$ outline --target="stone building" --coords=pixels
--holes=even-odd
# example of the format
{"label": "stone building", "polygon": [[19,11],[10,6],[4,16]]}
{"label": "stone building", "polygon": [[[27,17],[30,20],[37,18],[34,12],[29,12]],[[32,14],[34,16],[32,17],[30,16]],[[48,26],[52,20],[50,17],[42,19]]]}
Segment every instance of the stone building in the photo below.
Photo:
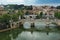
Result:
{"label": "stone building", "polygon": [[0,15],[2,15],[8,13],[8,11],[4,9],[5,8],[0,6]]}

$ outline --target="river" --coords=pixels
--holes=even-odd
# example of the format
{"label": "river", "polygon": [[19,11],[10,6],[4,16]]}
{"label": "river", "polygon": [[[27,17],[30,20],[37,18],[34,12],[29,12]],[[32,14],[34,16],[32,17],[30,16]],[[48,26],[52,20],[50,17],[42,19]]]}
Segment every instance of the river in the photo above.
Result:
{"label": "river", "polygon": [[[30,30],[25,30],[18,28],[14,29],[4,32],[1,32],[0,35],[0,40],[60,40],[60,32],[48,32],[44,31],[46,32],[42,31],[38,31]],[[38,29],[44,29],[46,25],[44,22],[36,22],[35,24],[35,28]],[[31,24],[27,22],[24,24],[24,28],[26,29],[30,29],[31,27],[30,26]],[[55,26],[51,24],[50,23],[50,28],[54,29],[53,28],[55,29]]]}
{"label": "river", "polygon": [[31,31],[25,31],[18,28],[17,29],[9,30],[11,31],[1,32],[0,35],[0,40],[60,40],[60,33],[58,32],[43,32]]}

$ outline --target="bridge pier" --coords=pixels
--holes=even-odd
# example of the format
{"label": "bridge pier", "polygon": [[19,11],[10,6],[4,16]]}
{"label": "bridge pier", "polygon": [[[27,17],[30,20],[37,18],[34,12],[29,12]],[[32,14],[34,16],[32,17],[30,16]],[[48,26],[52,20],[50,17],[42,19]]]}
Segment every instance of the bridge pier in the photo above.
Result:
{"label": "bridge pier", "polygon": [[48,28],[50,23],[51,22],[46,22],[46,28]]}
{"label": "bridge pier", "polygon": [[23,28],[23,23],[21,22],[19,22],[19,28]]}
{"label": "bridge pier", "polygon": [[31,24],[31,28],[34,28],[35,26],[34,22],[32,23]]}

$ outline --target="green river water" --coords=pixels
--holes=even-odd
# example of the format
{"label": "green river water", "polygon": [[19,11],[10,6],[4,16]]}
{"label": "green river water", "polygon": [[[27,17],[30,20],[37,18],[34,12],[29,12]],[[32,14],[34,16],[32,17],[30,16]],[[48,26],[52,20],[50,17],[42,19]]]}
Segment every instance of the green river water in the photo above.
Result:
{"label": "green river water", "polygon": [[46,33],[48,32],[41,32],[43,31],[39,32],[35,31],[30,32],[32,31],[27,31],[21,30],[17,28],[17,29],[10,30],[5,32],[1,32],[0,35],[0,40],[60,40],[60,33],[58,32],[52,32]]}
{"label": "green river water", "polygon": [[[0,40],[60,40],[60,32],[48,32],[38,31],[34,31],[34,27],[33,30],[29,30],[31,31],[27,30],[22,30],[19,28],[16,29],[10,30],[5,32],[1,32],[0,35]],[[35,24],[35,28],[38,29],[45,29],[46,24],[43,22],[36,22]],[[27,21],[24,25],[24,28],[26,29],[30,29],[31,28],[29,23]],[[51,23],[49,28],[54,29],[55,29],[55,25],[52,24]]]}

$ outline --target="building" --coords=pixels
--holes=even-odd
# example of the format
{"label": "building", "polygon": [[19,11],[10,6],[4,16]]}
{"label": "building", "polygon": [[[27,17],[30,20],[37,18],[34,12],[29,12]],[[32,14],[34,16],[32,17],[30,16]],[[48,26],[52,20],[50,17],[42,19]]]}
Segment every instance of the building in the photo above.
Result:
{"label": "building", "polygon": [[29,18],[34,19],[35,19],[37,15],[25,15],[23,16],[27,19],[31,19]]}
{"label": "building", "polygon": [[4,9],[5,8],[0,6],[0,15],[2,15],[8,13],[8,11]]}

